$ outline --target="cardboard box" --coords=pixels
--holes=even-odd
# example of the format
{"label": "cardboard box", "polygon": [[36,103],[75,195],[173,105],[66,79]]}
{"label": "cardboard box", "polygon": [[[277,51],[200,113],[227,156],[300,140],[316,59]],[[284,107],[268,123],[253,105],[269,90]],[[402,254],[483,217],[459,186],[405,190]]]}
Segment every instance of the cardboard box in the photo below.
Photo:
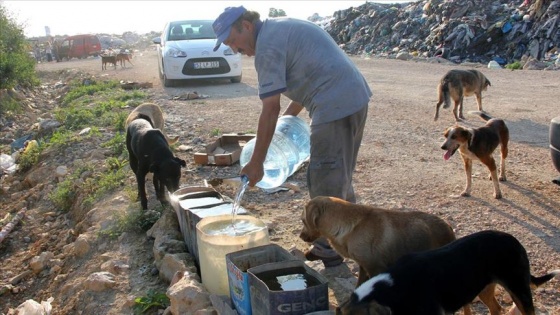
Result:
{"label": "cardboard box", "polygon": [[228,280],[230,295],[231,299],[236,310],[240,315],[252,315],[249,280],[248,269],[254,267],[268,263],[279,262],[298,259],[286,250],[277,244],[269,244],[227,254],[226,259],[228,274]]}
{"label": "cardboard box", "polygon": [[[302,260],[290,260],[285,262],[269,263],[248,269],[251,297],[250,295],[252,314],[283,315],[301,315],[319,311],[325,311],[329,309],[328,288],[328,279],[308,266]],[[274,281],[278,277],[286,277],[288,282],[297,281],[306,285],[303,286],[298,285],[288,288],[278,288],[279,282],[276,282],[275,287],[270,288],[268,284],[272,285]],[[304,275],[305,281],[296,278],[296,274],[300,276]]]}
{"label": "cardboard box", "polygon": [[238,162],[243,146],[249,141],[255,137],[255,134],[224,134],[212,144],[207,145],[204,152],[198,152],[194,154],[194,161],[198,164],[209,165],[228,166]]}

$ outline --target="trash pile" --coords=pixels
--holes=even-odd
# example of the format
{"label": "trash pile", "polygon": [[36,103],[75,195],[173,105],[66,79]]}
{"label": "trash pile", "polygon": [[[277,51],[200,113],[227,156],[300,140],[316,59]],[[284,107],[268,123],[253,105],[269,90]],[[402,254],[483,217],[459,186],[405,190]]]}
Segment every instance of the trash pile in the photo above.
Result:
{"label": "trash pile", "polygon": [[521,60],[524,55],[539,60],[556,61],[560,48],[560,0],[424,0],[410,3],[390,4],[367,2],[361,6],[335,12],[331,21],[325,28],[340,46],[349,54],[396,54],[400,52],[407,52],[414,56],[431,57],[438,56],[456,62],[473,62],[486,63],[493,60],[503,65]]}

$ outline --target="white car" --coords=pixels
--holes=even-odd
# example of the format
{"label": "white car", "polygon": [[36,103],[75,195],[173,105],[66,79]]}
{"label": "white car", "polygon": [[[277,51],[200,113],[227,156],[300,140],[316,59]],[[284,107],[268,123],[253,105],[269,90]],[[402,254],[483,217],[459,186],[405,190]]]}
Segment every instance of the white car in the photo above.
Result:
{"label": "white car", "polygon": [[185,20],[181,21],[174,21],[167,23],[160,37],[154,38],[153,42],[157,44],[158,60],[158,71],[165,87],[174,86],[175,80],[227,78],[233,83],[241,82],[242,76],[242,59],[241,54],[235,52],[227,46],[222,44],[216,52],[212,51],[216,43],[216,36],[212,28],[213,20]]}

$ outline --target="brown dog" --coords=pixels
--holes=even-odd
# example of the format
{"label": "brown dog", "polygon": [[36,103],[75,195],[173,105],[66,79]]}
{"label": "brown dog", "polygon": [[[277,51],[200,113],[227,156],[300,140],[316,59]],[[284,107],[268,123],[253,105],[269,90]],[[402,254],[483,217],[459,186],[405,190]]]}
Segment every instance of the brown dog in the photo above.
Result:
{"label": "brown dog", "polygon": [[[472,159],[479,160],[488,167],[494,186],[494,198],[499,199],[503,197],[499,185],[499,181],[506,181],[505,163],[508,153],[509,130],[503,120],[493,118],[482,112],[473,111],[468,113],[477,114],[487,122],[485,126],[478,128],[468,128],[460,126],[455,126],[447,128],[444,133],[445,140],[441,146],[441,149],[445,150],[444,159],[448,160],[458,149],[463,160],[466,177],[466,187],[460,196],[470,196],[472,181]],[[492,155],[499,144],[501,156],[500,165],[500,173],[498,178],[496,163]]]}
{"label": "brown dog", "polygon": [[164,127],[164,121],[163,112],[160,106],[156,104],[150,103],[145,103],[136,107],[128,116],[125,124],[125,128],[135,119],[139,118],[139,115],[143,115],[147,116],[152,124],[153,128],[159,129],[164,135],[169,145],[175,144],[178,140],[178,136],[172,139],[167,136],[163,131]]}
{"label": "brown dog", "polygon": [[117,58],[116,56],[102,55],[101,56],[102,66],[102,70],[106,70],[107,63],[108,64],[113,64],[113,65],[116,70],[117,62]]}
{"label": "brown dog", "polygon": [[319,196],[308,202],[302,214],[303,227],[300,235],[301,239],[307,242],[312,242],[320,237],[325,237],[338,254],[354,260],[359,266],[358,286],[368,279],[384,271],[403,255],[412,252],[437,248],[455,240],[454,232],[448,223],[436,216],[418,211],[409,212],[383,209],[350,203],[338,198]]}
{"label": "brown dog", "polygon": [[130,59],[132,58],[132,54],[128,53],[118,53],[116,56],[117,60],[120,64],[120,66],[126,68],[126,61],[128,61],[132,66],[133,64]]}
{"label": "brown dog", "polygon": [[[454,104],[453,112],[456,122],[461,119],[465,119],[463,115],[463,100],[465,96],[475,95],[479,111],[483,111],[482,107],[481,96],[482,91],[485,91],[491,84],[489,80],[480,72],[476,70],[459,70],[451,70],[442,77],[438,86],[438,101],[434,118],[435,122],[439,116],[439,109],[442,103],[444,103],[443,108],[448,108],[450,105],[450,99],[453,98]],[[456,113],[459,108],[459,117]]]}

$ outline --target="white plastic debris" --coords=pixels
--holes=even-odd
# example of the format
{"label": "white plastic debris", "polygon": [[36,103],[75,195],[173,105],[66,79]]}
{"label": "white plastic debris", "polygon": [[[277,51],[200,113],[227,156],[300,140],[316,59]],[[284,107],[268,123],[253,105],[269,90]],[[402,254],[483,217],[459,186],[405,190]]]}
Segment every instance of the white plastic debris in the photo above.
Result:
{"label": "white plastic debris", "polygon": [[503,68],[495,61],[493,60],[488,63],[488,68],[491,69],[499,69]]}
{"label": "white plastic debris", "polygon": [[15,159],[10,155],[8,155],[4,153],[0,154],[0,171],[4,173],[11,174],[13,174],[17,169],[17,164],[15,163]]}

